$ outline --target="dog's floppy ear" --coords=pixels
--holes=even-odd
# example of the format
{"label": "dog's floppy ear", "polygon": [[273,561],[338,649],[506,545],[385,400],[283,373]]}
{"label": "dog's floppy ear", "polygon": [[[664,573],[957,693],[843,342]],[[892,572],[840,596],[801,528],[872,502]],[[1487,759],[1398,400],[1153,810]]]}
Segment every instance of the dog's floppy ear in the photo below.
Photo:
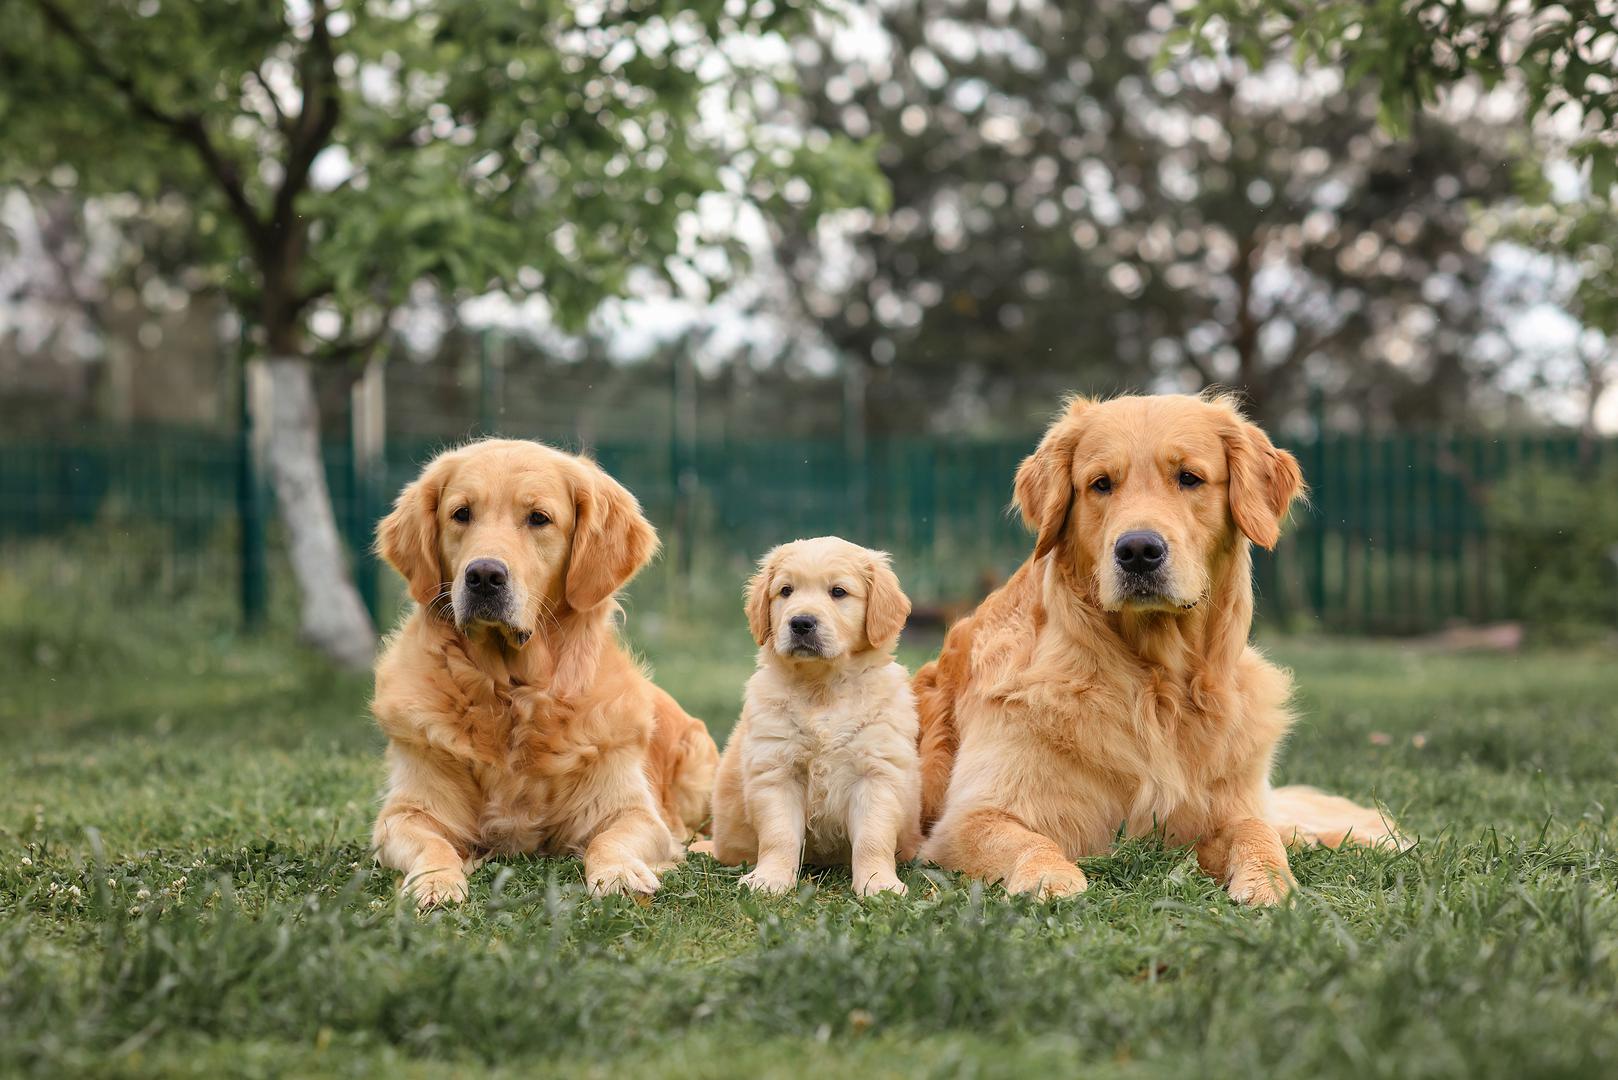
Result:
{"label": "dog's floppy ear", "polygon": [[769,642],[773,634],[772,622],[770,614],[774,591],[774,578],[781,548],[777,547],[765,555],[746,585],[744,606],[750,630],[756,644],[763,646]]}
{"label": "dog's floppy ear", "polygon": [[896,574],[892,568],[890,556],[884,552],[872,552],[867,571],[868,587],[865,616],[865,631],[867,640],[874,649],[892,644],[902,631],[911,610],[911,601],[903,592]]}
{"label": "dog's floppy ear", "polygon": [[659,545],[656,531],[645,517],[637,500],[630,492],[593,462],[583,462],[575,484],[575,525],[564,588],[566,602],[574,611],[587,611],[603,603],[626,584],[655,554]]}
{"label": "dog's floppy ear", "polygon": [[1293,501],[1304,493],[1304,484],[1300,467],[1292,454],[1276,447],[1261,429],[1245,419],[1227,402],[1231,412],[1231,421],[1223,433],[1227,456],[1229,505],[1233,520],[1244,535],[1263,548],[1272,549],[1279,539],[1280,527]]}
{"label": "dog's floppy ear", "polygon": [[433,602],[443,584],[438,552],[439,530],[437,515],[440,500],[451,466],[453,451],[441,455],[428,464],[418,478],[403,489],[390,512],[377,525],[375,551],[405,579],[410,596],[419,604],[425,606]]}
{"label": "dog's floppy ear", "polygon": [[1072,476],[1074,451],[1080,431],[1081,417],[1093,404],[1088,398],[1074,397],[1068,401],[1062,413],[1050,426],[1035,451],[1021,463],[1014,481],[1014,500],[1027,527],[1037,534],[1035,558],[1043,557],[1054,548],[1063,530],[1074,494]]}

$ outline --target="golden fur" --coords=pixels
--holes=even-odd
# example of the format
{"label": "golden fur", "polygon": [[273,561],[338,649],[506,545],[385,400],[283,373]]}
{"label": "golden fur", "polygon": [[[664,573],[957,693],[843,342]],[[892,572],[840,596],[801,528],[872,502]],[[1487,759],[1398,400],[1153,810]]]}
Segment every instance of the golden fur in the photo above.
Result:
{"label": "golden fur", "polygon": [[[388,782],[373,840],[380,862],[406,874],[404,885],[423,906],[465,899],[468,872],[488,853],[582,853],[586,880],[593,891],[654,891],[660,873],[683,855],[682,844],[705,819],[718,753],[704,726],[656,687],[617,640],[615,593],[656,553],[657,537],[631,494],[590,461],[526,441],[486,440],[441,454],[403,492],[377,531],[379,552],[406,580],[417,607],[387,643],[377,665],[373,712],[387,738]],[[469,590],[468,569],[495,561],[507,577],[498,598],[483,601]]]}
{"label": "golden fur", "polygon": [[[1200,865],[1243,903],[1276,903],[1293,885],[1283,841],[1400,843],[1396,831],[1375,812],[1306,788],[1270,789],[1269,776],[1276,751],[1290,724],[1290,677],[1248,643],[1253,606],[1250,543],[1273,547],[1289,507],[1304,487],[1296,461],[1244,418],[1228,398],[1161,396],[1071,401],[1016,473],[1015,502],[1037,538],[1034,554],[1009,581],[948,633],[941,656],[915,675],[923,775],[924,857],[1017,891],[1062,896],[1087,887],[1075,858],[1106,852],[1121,825],[1130,836],[1160,831],[1170,844],[1194,844]],[[1120,568],[1113,547],[1125,533],[1149,529],[1165,540],[1167,555],[1148,595]]]}
{"label": "golden fur", "polygon": [[[896,859],[912,859],[919,843],[920,774],[916,748],[917,720],[907,673],[892,657],[910,607],[886,556],[831,536],[785,544],[766,555],[748,586],[745,610],[759,650],[757,671],[748,682],[742,715],[726,746],[714,795],[714,841],[692,846],[732,865],[757,862],[741,882],[761,891],[784,892],[795,886],[801,862],[851,865],[856,894],[906,890],[896,873]],[[792,620],[814,620],[813,629],[795,635]]]}

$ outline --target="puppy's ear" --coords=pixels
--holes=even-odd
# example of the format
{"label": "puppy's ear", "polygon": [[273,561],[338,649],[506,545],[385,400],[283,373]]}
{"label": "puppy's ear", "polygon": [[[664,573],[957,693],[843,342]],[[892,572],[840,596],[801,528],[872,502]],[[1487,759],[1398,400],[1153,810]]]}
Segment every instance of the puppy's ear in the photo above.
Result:
{"label": "puppy's ear", "polygon": [[633,495],[593,462],[582,462],[575,484],[575,524],[564,588],[566,602],[574,611],[587,611],[606,601],[651,560],[658,548],[658,536]]}
{"label": "puppy's ear", "polygon": [[1019,467],[1014,481],[1014,501],[1027,527],[1037,534],[1035,558],[1043,557],[1056,547],[1066,522],[1074,494],[1072,476],[1074,451],[1081,429],[1083,415],[1094,404],[1088,398],[1076,397],[1070,399],[1061,415],[1052,423],[1036,449]]}
{"label": "puppy's ear", "polygon": [[873,551],[867,570],[868,587],[865,616],[865,632],[868,643],[874,648],[881,648],[892,644],[902,631],[912,607],[910,600],[903,592],[887,553]]}
{"label": "puppy's ear", "polygon": [[1223,434],[1227,455],[1229,504],[1232,517],[1240,531],[1254,543],[1271,550],[1278,541],[1281,523],[1287,515],[1293,501],[1305,492],[1300,466],[1292,454],[1276,447],[1261,429],[1246,420],[1231,405],[1232,421]]}
{"label": "puppy's ear", "polygon": [[451,454],[443,454],[427,465],[420,476],[402,490],[391,512],[377,525],[375,551],[405,579],[410,596],[419,604],[425,606],[432,603],[444,583],[439,558],[439,529],[437,514],[441,495],[451,467]]}
{"label": "puppy's ear", "polygon": [[770,614],[774,591],[774,576],[781,548],[775,548],[765,555],[746,585],[744,607],[751,632],[756,644],[762,646],[768,643],[773,635],[773,628]]}

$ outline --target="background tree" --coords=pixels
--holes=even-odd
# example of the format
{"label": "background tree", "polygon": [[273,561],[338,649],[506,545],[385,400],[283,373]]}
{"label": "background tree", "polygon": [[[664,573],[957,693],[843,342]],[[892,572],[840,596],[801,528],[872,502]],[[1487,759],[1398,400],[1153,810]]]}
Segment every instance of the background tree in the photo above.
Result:
{"label": "background tree", "polygon": [[1542,191],[1543,197],[1501,217],[1500,235],[1544,256],[1551,265],[1527,276],[1532,280],[1514,291],[1517,303],[1549,302],[1575,320],[1582,328],[1569,346],[1538,357],[1536,375],[1545,387],[1571,397],[1580,403],[1580,429],[1586,457],[1593,451],[1601,405],[1608,391],[1618,384],[1618,211],[1604,198],[1555,201]]}
{"label": "background tree", "polygon": [[[7,7],[0,117],[8,148],[0,180],[79,194],[131,193],[150,203],[174,197],[186,204],[199,267],[249,324],[273,395],[267,459],[300,591],[303,634],[328,654],[354,667],[369,661],[374,634],[346,567],[321,463],[310,364],[364,358],[388,332],[390,314],[416,282],[430,278],[451,294],[492,290],[543,294],[561,320],[576,324],[640,262],[695,279],[724,276],[734,258],[696,260],[689,216],[705,193],[792,204],[802,213],[879,195],[858,148],[821,142],[813,152],[747,114],[749,104],[772,92],[772,71],[736,58],[735,42],[795,30],[805,16],[796,4],[731,5],[719,0],[665,6],[618,0],[584,6],[535,0],[495,4],[466,0],[381,4],[317,0],[301,3],[19,0]],[[715,125],[715,108],[740,111],[742,122]]]}
{"label": "background tree", "polygon": [[1332,71],[1301,79],[1282,65],[1251,72],[1242,61],[1157,63],[1174,18],[1169,5],[1112,0],[1083,5],[1003,5],[969,0],[922,0],[880,8],[880,30],[857,44],[833,34],[798,56],[810,124],[848,137],[881,134],[880,164],[893,192],[892,211],[830,240],[825,227],[787,231],[783,262],[801,284],[804,304],[839,348],[869,366],[872,416],[903,425],[924,414],[937,426],[1026,425],[1062,389],[1230,384],[1244,390],[1262,420],[1278,424],[1302,411],[1312,385],[1328,392],[1345,422],[1449,419],[1467,405],[1472,345],[1492,324],[1478,298],[1488,262],[1465,203],[1510,191],[1504,156],[1485,131],[1424,116],[1410,140],[1396,141],[1376,128],[1376,89],[1345,85]]}
{"label": "background tree", "polygon": [[1384,124],[1402,131],[1411,116],[1439,102],[1445,92],[1470,79],[1489,89],[1508,84],[1522,94],[1525,119],[1530,123],[1563,112],[1578,128],[1568,145],[1573,156],[1591,166],[1594,190],[1603,195],[1618,179],[1618,80],[1612,77],[1618,58],[1618,9],[1608,0],[1514,0],[1485,4],[1436,0],[1196,0],[1171,42],[1206,53],[1235,52],[1257,67],[1271,55],[1341,66],[1351,84],[1366,83],[1378,92]]}

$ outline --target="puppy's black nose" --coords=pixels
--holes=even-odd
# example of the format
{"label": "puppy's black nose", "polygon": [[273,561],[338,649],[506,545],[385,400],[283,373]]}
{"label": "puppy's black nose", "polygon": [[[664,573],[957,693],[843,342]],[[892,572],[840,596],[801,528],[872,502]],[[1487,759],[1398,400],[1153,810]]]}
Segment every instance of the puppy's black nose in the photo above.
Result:
{"label": "puppy's black nose", "polygon": [[818,624],[816,617],[809,615],[796,615],[789,620],[789,626],[793,633],[800,636],[809,634],[815,630]]}
{"label": "puppy's black nose", "polygon": [[473,594],[482,597],[493,597],[503,592],[507,583],[507,568],[504,563],[493,559],[477,559],[468,565],[465,572],[465,583]]}
{"label": "puppy's black nose", "polygon": [[1135,531],[1124,534],[1116,541],[1114,552],[1117,563],[1125,572],[1142,574],[1153,572],[1160,568],[1166,556],[1167,543],[1159,533],[1148,531]]}

